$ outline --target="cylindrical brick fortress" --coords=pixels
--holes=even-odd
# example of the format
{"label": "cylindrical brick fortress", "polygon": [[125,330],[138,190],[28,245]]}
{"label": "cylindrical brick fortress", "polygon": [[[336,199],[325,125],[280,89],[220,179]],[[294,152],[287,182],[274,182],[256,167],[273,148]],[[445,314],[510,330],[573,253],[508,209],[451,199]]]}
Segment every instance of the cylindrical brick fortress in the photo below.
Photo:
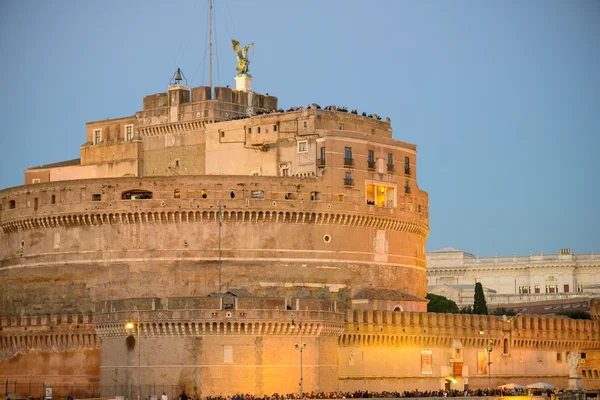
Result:
{"label": "cylindrical brick fortress", "polygon": [[[117,178],[57,182],[11,188],[0,192],[5,204],[0,214],[0,279],[2,283],[0,313],[4,315],[61,312],[90,312],[95,301],[136,297],[201,296],[219,292],[219,258],[221,267],[221,291],[242,287],[257,296],[307,296],[346,301],[360,288],[394,289],[419,298],[425,297],[425,240],[428,233],[427,217],[422,213],[395,208],[386,208],[311,199],[311,193],[325,191],[320,178],[241,176],[180,176],[175,177]],[[427,197],[426,193],[415,190],[412,197]],[[222,213],[221,228],[218,223],[219,205]]]}

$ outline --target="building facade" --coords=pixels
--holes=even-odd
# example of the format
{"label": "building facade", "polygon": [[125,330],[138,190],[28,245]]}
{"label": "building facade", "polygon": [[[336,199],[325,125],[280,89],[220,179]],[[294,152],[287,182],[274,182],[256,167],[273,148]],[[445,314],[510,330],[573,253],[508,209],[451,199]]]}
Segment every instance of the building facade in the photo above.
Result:
{"label": "building facade", "polygon": [[[392,138],[391,121],[336,106],[278,109],[276,97],[252,93],[248,76],[237,77],[240,88],[190,88],[175,81],[166,92],[144,97],[143,110],[129,117],[88,123],[79,159],[27,169],[24,186],[0,190],[0,380],[19,379],[19,373],[57,387],[82,382],[81,396],[90,395],[89,387],[100,388],[100,396],[148,396],[163,384],[203,396],[238,393],[261,394],[343,390],[413,390],[417,379],[420,389],[483,387],[510,379],[547,380],[566,387],[570,368],[560,360],[567,354],[600,348],[600,322],[528,317],[518,321],[493,317],[427,314],[425,241],[428,235],[428,196],[417,184],[416,146]],[[504,350],[494,352],[494,376],[480,359],[492,348]]]}
{"label": "building facade", "polygon": [[600,274],[600,256],[593,254],[573,254],[570,249],[561,249],[559,254],[539,254],[527,256],[499,257],[481,258],[470,253],[452,248],[445,248],[427,253],[427,268],[428,292],[445,296],[455,301],[460,306],[473,305],[475,282],[482,283],[488,305],[510,308],[514,305],[533,302],[562,302],[569,300],[585,299],[600,296],[600,282],[598,278]]}

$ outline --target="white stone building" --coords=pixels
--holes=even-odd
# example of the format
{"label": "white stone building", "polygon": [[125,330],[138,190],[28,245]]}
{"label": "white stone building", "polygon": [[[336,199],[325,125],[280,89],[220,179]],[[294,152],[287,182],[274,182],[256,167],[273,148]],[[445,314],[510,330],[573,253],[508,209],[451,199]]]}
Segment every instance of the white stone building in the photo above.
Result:
{"label": "white stone building", "polygon": [[427,252],[427,268],[428,292],[444,296],[455,301],[459,307],[473,304],[475,282],[481,282],[488,305],[504,305],[553,300],[551,301],[600,296],[600,256],[593,253],[578,255],[573,254],[570,249],[561,249],[559,254],[534,254],[523,256],[481,258],[470,253],[450,247]]}

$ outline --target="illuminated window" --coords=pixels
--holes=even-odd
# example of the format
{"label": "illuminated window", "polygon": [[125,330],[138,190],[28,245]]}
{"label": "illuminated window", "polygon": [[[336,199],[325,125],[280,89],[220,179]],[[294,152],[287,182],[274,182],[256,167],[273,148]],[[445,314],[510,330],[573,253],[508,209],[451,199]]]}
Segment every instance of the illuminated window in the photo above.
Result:
{"label": "illuminated window", "polygon": [[535,285],[534,288],[535,293],[540,293],[540,287],[539,285]]}
{"label": "illuminated window", "polygon": [[338,194],[337,198],[338,200],[338,202],[343,202],[344,200],[344,195],[342,194]]}
{"label": "illuminated window", "polygon": [[382,207],[393,208],[395,207],[396,185],[385,182],[367,181],[366,184],[366,205],[372,205]]}
{"label": "illuminated window", "polygon": [[179,199],[180,197],[180,191],[179,189],[175,189],[174,192],[174,197],[175,199]]}
{"label": "illuminated window", "polygon": [[260,176],[261,174],[261,168],[259,167],[255,167],[250,169],[250,175],[255,176]]}

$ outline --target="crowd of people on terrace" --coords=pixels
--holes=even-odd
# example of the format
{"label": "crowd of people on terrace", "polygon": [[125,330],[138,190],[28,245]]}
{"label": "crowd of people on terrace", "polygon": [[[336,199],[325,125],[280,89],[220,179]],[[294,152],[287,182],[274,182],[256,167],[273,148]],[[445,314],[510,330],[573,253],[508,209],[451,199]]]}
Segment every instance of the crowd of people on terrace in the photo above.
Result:
{"label": "crowd of people on terrace", "polygon": [[[305,109],[303,106],[293,106],[285,110],[281,108],[270,110],[272,111],[254,111],[251,115],[247,114],[238,114],[233,116],[227,117],[223,119],[224,121],[233,120],[237,120],[249,118],[255,116],[271,114],[289,112],[300,111]],[[348,108],[344,106],[336,106],[332,105],[321,108],[321,106],[317,104],[315,109],[321,110],[321,109],[330,111],[335,109],[339,112],[343,112],[352,114],[359,115],[358,111],[355,109],[348,111]],[[364,117],[372,118],[376,118],[378,120],[383,119],[375,114],[367,114],[366,112],[362,112],[360,115]],[[313,106],[309,105],[305,108],[310,110]]]}
{"label": "crowd of people on terrace", "polygon": [[[375,392],[371,391],[339,392],[309,392],[305,393],[303,398],[310,399],[335,399],[358,398],[432,398],[457,397],[483,397],[488,396],[492,397],[505,396],[545,396],[549,397],[553,394],[565,393],[567,391],[560,389],[495,389],[476,389],[456,390],[420,391],[416,389],[413,391],[406,391],[402,392],[394,391]],[[237,394],[230,396],[223,396],[207,397],[206,400],[289,400],[301,398],[299,393],[285,394],[275,393],[271,395],[259,396],[255,396],[248,394]]]}

